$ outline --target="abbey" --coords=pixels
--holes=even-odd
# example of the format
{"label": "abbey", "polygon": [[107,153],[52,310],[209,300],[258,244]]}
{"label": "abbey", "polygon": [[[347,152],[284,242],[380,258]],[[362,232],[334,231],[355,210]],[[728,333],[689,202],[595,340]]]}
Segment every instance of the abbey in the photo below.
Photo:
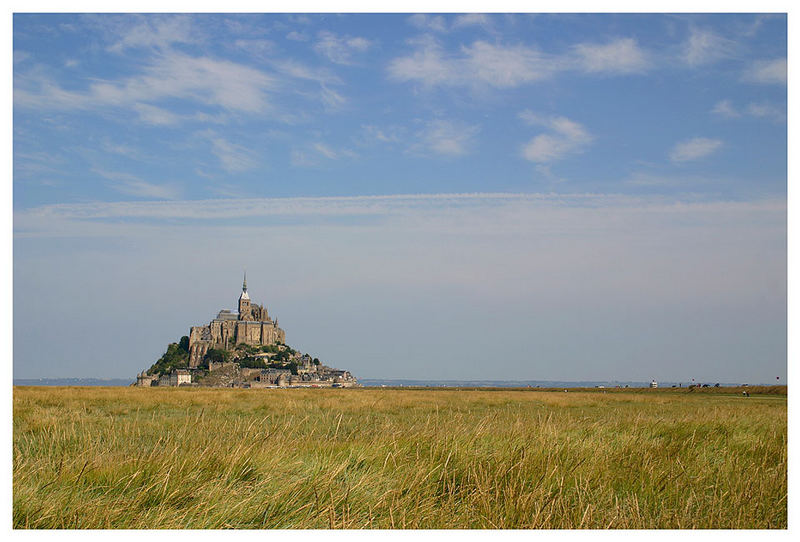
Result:
{"label": "abbey", "polygon": [[277,319],[273,320],[269,317],[266,307],[256,304],[252,304],[247,289],[246,274],[238,302],[238,312],[227,310],[221,310],[216,317],[208,325],[191,327],[189,335],[189,367],[194,368],[199,366],[208,350],[212,348],[231,349],[240,344],[256,346],[278,344],[285,344],[285,333],[278,325]]}

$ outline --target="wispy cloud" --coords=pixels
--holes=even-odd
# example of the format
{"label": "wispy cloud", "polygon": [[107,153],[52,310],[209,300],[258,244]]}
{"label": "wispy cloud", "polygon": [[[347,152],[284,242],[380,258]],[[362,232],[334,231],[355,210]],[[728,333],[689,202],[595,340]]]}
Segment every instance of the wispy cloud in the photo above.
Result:
{"label": "wispy cloud", "polygon": [[417,14],[410,16],[407,20],[409,24],[421,30],[443,33],[474,26],[480,26],[488,28],[492,25],[489,15],[480,13],[468,13],[452,17],[449,26],[447,20],[443,15],[421,14]]}
{"label": "wispy cloud", "polygon": [[307,65],[297,61],[289,59],[284,59],[272,63],[272,67],[280,74],[296,80],[309,81],[319,84],[319,88],[317,92],[312,94],[318,96],[318,99],[326,111],[339,111],[347,102],[347,98],[332,87],[342,84],[342,80],[328,69]]}
{"label": "wispy cloud", "polygon": [[674,162],[683,162],[697,160],[710,155],[720,149],[724,143],[721,140],[701,137],[696,137],[685,141],[677,143],[673,148],[669,155],[670,159]]}
{"label": "wispy cloud", "polygon": [[114,143],[111,140],[107,139],[102,142],[102,150],[107,153],[111,153],[137,160],[142,160],[143,158],[142,153],[136,148],[129,145]]}
{"label": "wispy cloud", "polygon": [[752,103],[748,104],[746,111],[751,116],[759,118],[765,118],[777,122],[786,122],[786,111],[772,104],[765,102],[759,102],[757,103]]}
{"label": "wispy cloud", "polygon": [[420,154],[433,154],[452,157],[466,154],[473,145],[475,137],[481,129],[478,125],[470,125],[455,121],[440,119],[425,122],[424,128],[416,133],[416,143],[412,144],[409,151]]}
{"label": "wispy cloud", "polygon": [[467,78],[476,79],[486,84],[500,88],[509,88],[550,77],[553,73],[554,64],[547,56],[533,48],[522,46],[501,46],[482,41],[476,41],[469,47],[464,48],[463,52],[465,56],[463,66],[467,70],[463,73]]}
{"label": "wispy cloud", "polygon": [[715,105],[711,112],[716,115],[730,119],[745,117],[749,117],[765,119],[778,123],[786,122],[786,110],[768,102],[752,102],[741,108],[736,108],[730,100],[722,100]]}
{"label": "wispy cloud", "polygon": [[565,117],[557,116],[550,117],[538,115],[528,110],[520,112],[520,118],[529,125],[542,126],[550,130],[551,132],[537,135],[522,147],[522,156],[527,160],[539,163],[545,163],[561,159],[567,155],[580,152],[593,141],[593,136],[580,124]]}
{"label": "wispy cloud", "polygon": [[295,31],[291,31],[286,35],[286,39],[293,41],[297,41],[302,42],[307,41],[310,39],[307,34]]}
{"label": "wispy cloud", "polygon": [[147,124],[158,125],[170,125],[177,124],[181,118],[181,117],[165,109],[151,105],[142,103],[134,105],[134,109],[139,113],[139,117],[141,121]]}
{"label": "wispy cloud", "polygon": [[[108,230],[108,220],[136,219],[154,224],[165,220],[171,227],[183,220],[193,228],[196,220],[218,221],[227,219],[238,220],[244,217],[360,217],[381,216],[406,220],[406,227],[439,227],[446,220],[459,216],[467,221],[458,227],[475,232],[494,231],[512,231],[520,227],[547,225],[553,215],[542,215],[541,211],[570,208],[574,209],[639,210],[646,216],[664,212],[681,215],[692,212],[713,212],[732,214],[745,210],[768,213],[785,212],[786,200],[767,200],[736,202],[674,199],[661,196],[642,197],[602,194],[473,193],[441,193],[437,194],[405,194],[378,196],[264,198],[166,201],[141,201],[105,202],[44,205],[15,213],[15,230],[20,234],[36,234],[56,236],[67,232],[66,225],[71,224],[93,234],[118,235],[122,230]],[[494,209],[492,216],[476,211]],[[561,222],[551,222],[548,228],[558,227]]]}
{"label": "wispy cloud", "polygon": [[347,98],[328,86],[323,84],[321,87],[320,94],[322,103],[325,109],[329,111],[336,111],[342,108],[347,102]]}
{"label": "wispy cloud", "polygon": [[586,74],[628,74],[646,71],[650,65],[647,55],[632,38],[622,38],[601,44],[590,43],[576,44],[565,54],[548,54],[532,46],[520,45],[506,45],[479,40],[467,46],[462,46],[457,53],[450,53],[433,37],[428,36],[409,41],[415,47],[411,55],[394,58],[388,65],[389,78],[399,81],[419,83],[426,87],[447,86],[488,86],[498,88],[512,88],[552,78],[561,72],[574,71]]}
{"label": "wispy cloud", "polygon": [[389,69],[390,78],[400,81],[418,82],[428,87],[439,86],[464,86],[485,85],[501,88],[513,87],[552,76],[554,65],[547,56],[532,48],[523,46],[501,46],[478,40],[468,47],[463,47],[459,55],[449,55],[434,39],[416,40],[417,47],[412,55],[395,59],[390,62]]}
{"label": "wispy cloud", "polygon": [[405,128],[398,126],[394,126],[381,127],[374,125],[361,125],[361,133],[356,137],[357,143],[364,145],[368,145],[375,142],[392,144],[401,142],[406,132]]}
{"label": "wispy cloud", "polygon": [[471,13],[456,16],[452,24],[452,28],[455,29],[473,26],[488,26],[491,24],[491,20],[487,14]]}
{"label": "wispy cloud", "polygon": [[267,91],[275,87],[275,79],[260,70],[226,60],[219,60],[208,57],[195,57],[174,51],[154,57],[154,62],[144,68],[142,75],[129,77],[116,81],[101,81],[92,83],[86,91],[66,90],[42,74],[37,73],[20,76],[15,82],[19,84],[14,93],[15,105],[23,107],[52,109],[90,109],[106,106],[124,107],[171,98],[177,98],[234,111],[252,113],[265,111],[268,107]]}
{"label": "wispy cloud", "polygon": [[437,32],[447,32],[447,25],[443,16],[439,15],[416,14],[410,16],[408,19],[409,24],[417,28],[424,30],[429,30]]}
{"label": "wispy cloud", "polygon": [[157,184],[145,181],[139,177],[128,173],[112,171],[95,168],[91,171],[104,178],[112,181],[111,187],[121,193],[137,197],[152,199],[170,200],[175,199],[179,196],[179,191],[173,184]]}
{"label": "wispy cloud", "polygon": [[317,142],[312,147],[320,154],[329,159],[338,159],[338,153],[325,144]]}
{"label": "wispy cloud", "polygon": [[606,44],[579,44],[573,47],[581,69],[589,73],[599,73],[618,74],[639,73],[647,70],[650,66],[647,56],[634,39],[625,38],[615,40]]}
{"label": "wispy cloud", "polygon": [[326,68],[315,67],[290,59],[283,59],[272,62],[272,67],[278,72],[289,77],[296,79],[311,81],[321,84],[341,84],[342,80],[336,75]]}
{"label": "wispy cloud", "polygon": [[761,60],[753,62],[746,70],[743,75],[743,79],[748,82],[766,84],[786,84],[787,80],[787,59],[776,59],[774,60]]}
{"label": "wispy cloud", "polygon": [[109,47],[109,51],[121,52],[127,49],[140,47],[162,49],[166,49],[175,43],[196,43],[196,30],[192,26],[191,16],[182,15],[170,15],[168,16],[159,16],[137,17],[133,25],[123,30],[118,40]]}
{"label": "wispy cloud", "polygon": [[714,114],[719,115],[723,117],[732,118],[740,117],[741,113],[735,109],[730,100],[723,100],[716,103],[714,107],[711,111]]}
{"label": "wispy cloud", "polygon": [[274,51],[275,47],[275,43],[273,41],[264,39],[239,39],[234,42],[235,47],[247,52],[252,55],[258,57],[265,57]]}
{"label": "wispy cloud", "polygon": [[340,36],[328,31],[323,31],[319,33],[317,42],[314,46],[314,50],[327,58],[332,62],[339,64],[351,64],[353,55],[357,53],[362,53],[369,49],[371,45],[370,41],[362,37]]}
{"label": "wispy cloud", "polygon": [[257,162],[252,151],[240,145],[232,143],[221,137],[211,137],[212,151],[215,156],[219,159],[222,166],[225,170],[232,173],[246,171],[257,167]]}
{"label": "wispy cloud", "polygon": [[705,65],[709,64],[735,56],[739,48],[738,42],[723,37],[711,31],[703,29],[692,28],[688,39],[684,47],[684,59],[686,63],[693,67]]}
{"label": "wispy cloud", "polygon": [[290,155],[290,163],[296,167],[316,167],[322,165],[324,161],[333,160],[337,160],[357,157],[357,154],[352,150],[346,147],[333,145],[322,141],[318,141],[305,146],[293,149]]}
{"label": "wispy cloud", "polygon": [[13,64],[22,63],[31,58],[31,54],[23,50],[15,49],[13,52]]}

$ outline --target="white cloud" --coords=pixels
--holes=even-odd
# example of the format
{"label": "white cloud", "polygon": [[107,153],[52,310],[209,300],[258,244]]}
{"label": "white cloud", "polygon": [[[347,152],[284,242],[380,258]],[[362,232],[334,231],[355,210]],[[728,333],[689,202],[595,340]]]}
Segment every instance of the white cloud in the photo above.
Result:
{"label": "white cloud", "polygon": [[360,144],[368,145],[374,142],[386,143],[391,144],[400,142],[405,131],[402,127],[396,126],[380,127],[373,125],[361,125],[361,134],[357,139]]}
{"label": "white cloud", "polygon": [[365,38],[345,36],[340,37],[333,33],[328,31],[323,31],[319,33],[319,40],[314,46],[314,50],[318,53],[326,57],[331,61],[338,64],[351,64],[353,53],[359,53],[364,52],[370,48],[371,42]]}
{"label": "white cloud", "polygon": [[457,63],[444,57],[444,53],[440,46],[432,40],[425,40],[425,43],[410,56],[392,59],[388,67],[390,78],[402,81],[417,81],[426,86],[444,85],[443,86],[463,84],[463,73],[459,73]]}
{"label": "white cloud", "polygon": [[[236,220],[246,217],[352,217],[380,215],[406,220],[405,227],[418,228],[438,227],[458,215],[466,220],[458,229],[475,233],[490,231],[513,231],[517,228],[537,227],[558,228],[560,223],[540,214],[543,210],[576,209],[595,209],[638,210],[646,217],[657,213],[684,214],[714,212],[731,216],[744,210],[766,213],[785,213],[786,200],[767,200],[751,202],[732,202],[680,201],[661,196],[645,197],[601,194],[474,193],[441,193],[437,194],[407,194],[372,196],[264,198],[195,200],[152,202],[133,201],[62,204],[45,205],[15,212],[15,230],[18,235],[36,234],[52,236],[76,233],[77,229],[68,230],[67,225],[82,226],[85,233],[104,235],[119,235],[121,231],[135,231],[130,222],[120,229],[110,228],[107,220],[136,219],[143,221],[165,221],[171,226],[184,219],[191,229],[197,219],[215,221],[227,219]],[[494,217],[490,218],[475,209],[495,209]]]}
{"label": "white cloud", "polygon": [[102,142],[102,149],[104,152],[116,154],[137,160],[142,160],[143,158],[142,153],[137,149],[128,145],[122,144],[116,144],[107,139]]}
{"label": "white cloud", "polygon": [[322,84],[341,84],[341,79],[330,71],[324,68],[311,67],[296,61],[285,59],[273,63],[273,67],[279,72],[292,78],[313,81]]}
{"label": "white cloud", "polygon": [[453,29],[477,25],[480,26],[489,26],[491,22],[487,14],[471,13],[457,16],[454,20],[452,26]]}
{"label": "white cloud", "polygon": [[347,100],[345,97],[329,87],[323,84],[321,87],[321,92],[320,94],[322,103],[326,110],[331,111],[335,111],[341,109],[346,104]]}
{"label": "white cloud", "polygon": [[759,118],[765,118],[777,122],[786,122],[786,112],[772,104],[765,102],[761,102],[759,103],[749,103],[746,110],[749,115]]}
{"label": "white cloud", "polygon": [[778,123],[786,122],[786,110],[768,102],[752,102],[742,109],[737,109],[730,100],[722,100],[715,105],[711,112],[726,118],[739,118],[745,116],[756,118],[765,119]]}
{"label": "white cloud", "polygon": [[327,145],[318,142],[313,145],[313,148],[320,154],[329,159],[338,159],[338,154],[332,149]]}
{"label": "white cloud", "polygon": [[446,23],[444,17],[437,15],[416,14],[408,17],[408,22],[412,25],[423,30],[430,30],[438,32],[446,32],[447,30]]}
{"label": "white cloud", "polygon": [[323,160],[337,160],[357,157],[357,154],[350,149],[345,147],[337,147],[325,142],[318,141],[300,148],[296,148],[291,151],[290,158],[290,163],[296,167],[316,167],[322,165]]}
{"label": "white cloud", "polygon": [[410,147],[409,151],[422,154],[437,154],[447,156],[458,156],[466,154],[473,144],[474,138],[480,130],[479,126],[438,119],[426,123],[425,127],[416,134],[417,142]]}
{"label": "white cloud", "polygon": [[537,135],[522,147],[522,156],[529,161],[544,163],[558,160],[567,155],[580,152],[594,140],[589,133],[582,125],[565,117],[546,117],[538,115],[526,109],[520,114],[520,118],[528,124],[542,126],[550,130],[550,133]]}
{"label": "white cloud", "polygon": [[264,39],[239,39],[234,42],[234,45],[238,48],[243,50],[255,56],[265,57],[269,53],[273,52],[275,45],[272,41]]}
{"label": "white cloud", "polygon": [[554,69],[553,62],[547,56],[533,48],[518,46],[504,47],[477,40],[471,47],[464,48],[466,73],[467,77],[476,78],[485,84],[499,88],[507,88],[516,87],[522,84],[551,77]]}
{"label": "white cloud", "polygon": [[685,141],[677,143],[670,153],[670,159],[674,162],[683,162],[695,160],[708,156],[722,147],[723,143],[721,140],[700,137],[696,137]]}
{"label": "white cloud", "polygon": [[622,74],[643,72],[650,66],[645,54],[639,47],[635,40],[628,38],[616,40],[606,44],[576,44],[573,49],[578,59],[578,63],[582,70],[591,73],[612,73]]}
{"label": "white cloud", "polygon": [[735,109],[730,100],[722,100],[717,103],[711,111],[713,113],[725,117],[732,118],[736,118],[742,115]]}
{"label": "white cloud", "polygon": [[254,168],[257,164],[252,152],[243,146],[231,143],[223,138],[219,137],[211,137],[212,149],[213,154],[219,159],[224,170],[232,173],[246,171]]}
{"label": "white cloud", "polygon": [[552,76],[554,65],[550,58],[535,49],[522,46],[501,46],[482,41],[476,41],[471,46],[463,47],[459,56],[447,55],[435,41],[428,39],[415,42],[419,45],[411,56],[396,58],[389,64],[389,73],[391,78],[401,81],[417,81],[426,86],[458,86],[485,85],[501,88],[513,87]]}
{"label": "white cloud", "polygon": [[735,41],[722,37],[710,31],[693,28],[687,41],[684,48],[684,59],[690,66],[694,67],[713,63],[724,59],[733,57],[736,53],[739,47]]}
{"label": "white cloud", "polygon": [[193,43],[197,41],[195,37],[196,33],[192,26],[190,17],[183,15],[173,16],[150,16],[136,18],[139,22],[123,31],[121,37],[108,49],[115,52],[120,52],[126,49],[140,47],[163,49],[167,49],[174,43]]}
{"label": "white cloud", "polygon": [[165,109],[150,105],[141,103],[135,105],[134,108],[139,114],[140,120],[141,121],[147,124],[158,125],[172,125],[177,123],[180,121],[181,117]]}
{"label": "white cloud", "polygon": [[25,51],[19,50],[13,50],[13,64],[21,63],[31,58],[32,56],[31,54]]}
{"label": "white cloud", "polygon": [[635,40],[628,38],[617,39],[606,44],[578,44],[572,47],[568,53],[557,55],[545,53],[533,47],[522,45],[506,45],[478,40],[467,46],[462,46],[457,53],[449,53],[432,37],[428,36],[409,41],[416,49],[409,55],[395,58],[387,65],[390,79],[406,82],[417,82],[427,87],[444,86],[489,86],[497,88],[513,88],[539,81],[553,78],[556,74],[572,70],[587,74],[626,74],[643,72],[650,66],[648,55],[640,49]]}
{"label": "white cloud", "polygon": [[764,60],[753,62],[748,68],[742,76],[745,81],[764,84],[786,84],[787,80],[787,59],[776,59],[774,60]]}
{"label": "white cloud", "polygon": [[171,200],[177,198],[179,194],[175,186],[167,184],[156,184],[145,181],[134,175],[122,172],[117,172],[94,168],[93,172],[109,180],[114,181],[111,187],[121,193],[133,196],[154,199]]}
{"label": "white cloud", "polygon": [[218,60],[207,57],[194,57],[175,52],[169,52],[155,57],[154,62],[145,67],[142,74],[115,81],[101,81],[92,83],[86,91],[65,90],[39,72],[18,78],[19,85],[14,92],[15,105],[26,107],[77,109],[92,109],[101,106],[129,107],[133,104],[176,98],[235,111],[250,113],[263,112],[268,109],[267,91],[277,86],[274,78],[259,70],[225,60]]}
{"label": "white cloud", "polygon": [[310,40],[307,34],[295,31],[291,31],[286,35],[286,39],[294,41],[301,41],[301,42]]}

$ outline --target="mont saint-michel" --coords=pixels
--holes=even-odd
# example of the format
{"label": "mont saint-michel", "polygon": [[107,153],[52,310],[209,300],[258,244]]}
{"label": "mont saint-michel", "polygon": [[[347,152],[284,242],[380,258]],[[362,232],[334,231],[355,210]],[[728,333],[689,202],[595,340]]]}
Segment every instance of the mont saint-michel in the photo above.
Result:
{"label": "mont saint-michel", "polygon": [[137,376],[136,386],[143,387],[181,386],[259,388],[282,387],[351,387],[360,385],[350,372],[325,366],[318,358],[297,351],[287,345],[285,331],[279,327],[277,318],[271,318],[265,305],[252,303],[247,290],[247,278],[245,274],[236,310],[222,309],[208,325],[190,326],[189,335],[181,337],[180,341],[169,345],[165,354],[148,369]]}

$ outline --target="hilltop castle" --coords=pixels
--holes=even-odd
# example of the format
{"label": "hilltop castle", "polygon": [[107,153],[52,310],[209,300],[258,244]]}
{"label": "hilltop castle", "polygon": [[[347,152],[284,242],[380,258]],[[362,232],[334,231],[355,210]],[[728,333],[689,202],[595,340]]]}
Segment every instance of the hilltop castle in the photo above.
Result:
{"label": "hilltop castle", "polygon": [[285,343],[285,333],[278,325],[277,319],[273,320],[269,317],[266,307],[258,304],[252,304],[247,290],[246,273],[238,301],[238,312],[222,309],[218,314],[208,325],[191,327],[189,337],[189,367],[194,368],[201,364],[205,355],[210,348],[230,349],[240,344],[258,346]]}

